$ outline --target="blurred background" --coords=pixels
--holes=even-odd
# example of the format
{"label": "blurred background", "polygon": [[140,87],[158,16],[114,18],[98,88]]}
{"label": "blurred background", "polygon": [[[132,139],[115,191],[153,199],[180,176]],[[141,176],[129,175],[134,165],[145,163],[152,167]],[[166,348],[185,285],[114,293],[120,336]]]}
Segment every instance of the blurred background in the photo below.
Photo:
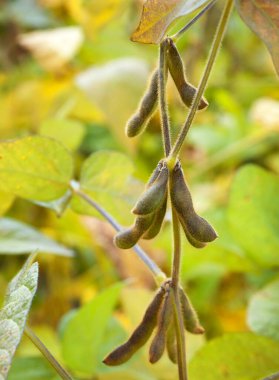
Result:
{"label": "blurred background", "polygon": [[[182,150],[181,159],[197,210],[211,222],[219,233],[219,239],[199,252],[183,240],[182,282],[199,314],[206,331],[205,337],[187,336],[188,359],[209,340],[225,333],[249,331],[251,327],[247,321],[252,300],[257,291],[278,277],[279,253],[278,229],[279,225],[278,175],[279,171],[279,86],[271,60],[265,47],[234,12],[221,50],[205,94],[210,106],[198,114]],[[133,43],[129,38],[139,22],[142,6],[141,0],[0,0],[0,140],[36,134],[52,137],[62,142],[73,154],[77,179],[82,162],[92,153],[102,150],[119,151],[133,162],[135,178],[139,191],[163,154],[158,114],[154,115],[145,133],[130,140],[124,134],[125,122],[135,110],[146,86],[149,74],[157,64],[158,46]],[[83,379],[172,379],[175,368],[165,357],[158,365],[149,366],[146,347],[132,361],[118,369],[107,369],[100,361],[108,351],[124,341],[140,319],[155,287],[151,274],[132,251],[121,251],[112,244],[114,230],[101,218],[78,214],[69,209],[59,218],[54,211],[22,199],[9,199],[0,193],[0,211],[3,216],[32,226],[61,245],[74,251],[74,257],[65,257],[59,252],[47,251],[39,254],[40,272],[39,288],[30,313],[29,323],[53,353],[75,374]],[[189,81],[195,85],[199,82],[220,13],[218,4],[211,10],[179,40],[178,47],[184,60]],[[70,322],[73,315],[94,299],[124,281],[120,296],[101,337],[88,341],[84,333],[78,334]],[[23,338],[9,379],[56,379],[55,375],[28,340]],[[160,235],[150,242],[143,241],[142,246],[166,273],[170,273],[172,240],[169,214]],[[171,78],[167,84],[172,135],[176,136],[187,115]],[[0,264],[0,301],[4,295],[7,284],[26,259],[26,255],[8,255],[1,251]],[[112,212],[115,219],[124,226],[131,223],[130,205],[127,201],[127,209]],[[93,337],[102,318],[98,315],[87,323]],[[189,18],[185,17],[173,26],[173,31],[184,25]],[[93,348],[98,355],[96,360],[89,356]],[[37,374],[32,373],[31,368],[37,368]],[[85,322],[81,316],[79,326]]]}

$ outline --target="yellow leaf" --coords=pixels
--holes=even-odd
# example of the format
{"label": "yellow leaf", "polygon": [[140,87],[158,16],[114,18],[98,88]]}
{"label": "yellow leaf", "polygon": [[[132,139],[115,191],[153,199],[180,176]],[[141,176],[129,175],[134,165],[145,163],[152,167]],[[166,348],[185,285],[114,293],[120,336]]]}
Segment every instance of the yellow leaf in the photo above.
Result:
{"label": "yellow leaf", "polygon": [[173,21],[182,16],[189,14],[208,2],[207,0],[146,0],[144,4],[140,23],[138,27],[131,37],[132,41],[144,43],[151,43],[156,44],[160,43],[165,34],[166,31]]}

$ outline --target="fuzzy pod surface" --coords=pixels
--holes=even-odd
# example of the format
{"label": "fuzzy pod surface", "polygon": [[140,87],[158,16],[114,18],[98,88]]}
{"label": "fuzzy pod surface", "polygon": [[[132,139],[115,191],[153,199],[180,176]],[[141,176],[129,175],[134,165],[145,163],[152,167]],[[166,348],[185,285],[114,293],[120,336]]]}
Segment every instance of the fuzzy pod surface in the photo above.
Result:
{"label": "fuzzy pod surface", "polygon": [[149,186],[147,188],[138,200],[132,211],[134,213],[138,215],[146,215],[154,212],[161,206],[164,201],[167,190],[168,178],[168,169],[165,164],[161,169],[159,174],[155,181]]}
{"label": "fuzzy pod surface", "polygon": [[170,294],[170,291],[167,291],[166,295],[158,314],[157,329],[156,333],[151,343],[149,354],[149,361],[153,364],[160,360],[164,352],[166,344],[166,339],[167,331],[171,321],[172,315],[172,302]]}
{"label": "fuzzy pod surface", "polygon": [[195,212],[192,199],[191,194],[186,183],[183,172],[181,167],[180,162],[177,162],[171,174],[170,189],[171,200],[174,207],[176,211],[183,226],[184,225],[187,232],[198,242],[205,243],[214,241],[218,237],[214,229],[205,219],[201,217]]}
{"label": "fuzzy pod surface", "polygon": [[187,296],[182,288],[179,288],[179,293],[183,317],[184,326],[187,331],[193,334],[203,334],[205,330],[204,329],[200,324],[198,316],[194,308],[191,303],[190,299]]}
{"label": "fuzzy pod surface", "polygon": [[135,220],[135,222],[132,226],[117,233],[114,238],[114,243],[118,248],[125,249],[129,249],[133,247],[138,241],[141,237],[149,228],[151,226],[155,216],[155,214],[147,214],[149,215],[141,216],[137,216]]}
{"label": "fuzzy pod surface", "polygon": [[[179,93],[182,101],[188,107],[190,107],[193,101],[197,91],[197,89],[188,82],[186,78],[184,65],[180,55],[174,43],[171,39],[168,39],[167,60],[168,67]],[[202,98],[199,105],[198,109],[200,110],[205,108],[209,105],[205,98]]]}
{"label": "fuzzy pod surface", "polygon": [[127,137],[134,137],[138,135],[143,132],[147,125],[151,117],[157,106],[158,102],[158,81],[159,69],[155,69],[151,75],[147,89],[142,98],[138,107],[137,111],[131,117],[128,121],[126,125],[126,129],[125,129]]}
{"label": "fuzzy pod surface", "polygon": [[106,365],[111,366],[116,366],[124,363],[128,361],[138,349],[142,347],[147,341],[151,335],[156,325],[157,321],[157,315],[164,297],[165,292],[165,288],[162,286],[157,292],[151,302],[147,308],[145,313],[141,322],[131,335],[128,341],[118,347],[109,354],[103,361]]}

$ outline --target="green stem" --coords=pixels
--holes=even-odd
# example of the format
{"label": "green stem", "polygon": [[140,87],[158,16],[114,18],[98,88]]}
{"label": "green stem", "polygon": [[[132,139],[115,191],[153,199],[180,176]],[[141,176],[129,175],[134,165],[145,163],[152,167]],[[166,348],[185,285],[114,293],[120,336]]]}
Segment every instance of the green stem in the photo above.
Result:
{"label": "green stem", "polygon": [[64,369],[50,352],[43,343],[33,331],[30,327],[26,326],[24,332],[25,334],[39,350],[46,359],[55,370],[58,374],[63,380],[73,380],[69,373]]}
{"label": "green stem", "polygon": [[180,30],[177,33],[170,37],[174,42],[178,40],[191,26],[199,20],[201,16],[209,10],[216,2],[216,0],[213,0],[206,6],[189,22]]}
{"label": "green stem", "polygon": [[160,45],[159,60],[159,79],[158,83],[159,99],[160,112],[162,131],[162,136],[166,158],[169,154],[171,149],[171,143],[170,130],[168,112],[166,97],[166,82],[167,76],[166,53],[166,49],[167,43],[165,39]]}
{"label": "green stem", "polygon": [[[116,222],[112,216],[90,197],[80,189],[79,183],[75,181],[71,181],[70,185],[73,192],[78,196],[84,200],[92,207],[100,213],[112,226],[116,231],[122,230],[122,227]],[[166,275],[139,245],[135,245],[132,249],[134,250],[137,255],[151,271],[155,278],[156,282],[161,283],[166,277]]]}
{"label": "green stem", "polygon": [[208,60],[195,97],[185,123],[170,153],[170,158],[176,158],[178,155],[182,146],[189,129],[192,123],[199,105],[208,81],[211,72],[215,61],[217,56],[218,51],[221,45],[229,19],[229,17],[233,7],[233,0],[227,0],[219,23],[217,29],[212,46],[210,51]]}
{"label": "green stem", "polygon": [[180,229],[180,225],[178,217],[174,207],[172,207],[172,213],[173,235],[173,255],[172,272],[171,276],[172,280],[172,285],[174,289],[178,288],[179,286],[180,265],[181,257],[181,248]]}
{"label": "green stem", "polygon": [[180,261],[181,263],[181,248],[180,227],[179,220],[176,212],[172,206],[173,239],[173,256],[172,273],[171,277],[172,281],[172,299],[174,311],[175,329],[176,333],[177,349],[178,360],[179,378],[181,380],[187,380],[188,378],[187,371],[186,352],[185,335],[183,319],[179,293]]}

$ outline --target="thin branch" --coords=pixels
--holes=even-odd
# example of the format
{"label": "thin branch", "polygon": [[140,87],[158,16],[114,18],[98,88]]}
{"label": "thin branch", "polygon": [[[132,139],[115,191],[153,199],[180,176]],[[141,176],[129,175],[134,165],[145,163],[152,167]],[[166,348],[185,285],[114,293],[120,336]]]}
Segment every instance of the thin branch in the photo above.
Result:
{"label": "thin branch", "polygon": [[49,363],[63,380],[73,380],[73,379],[70,375],[60,364],[50,352],[47,348],[39,338],[30,327],[26,326],[24,332],[25,334],[39,350]]}
{"label": "thin branch", "polygon": [[177,41],[188,29],[200,19],[202,15],[208,11],[216,2],[216,0],[212,0],[208,5],[204,7],[201,11],[180,30],[172,36],[170,37],[173,41]]}
{"label": "thin branch", "polygon": [[[92,207],[100,213],[112,226],[116,231],[121,231],[122,227],[118,224],[112,216],[90,197],[80,189],[79,183],[75,181],[71,181],[71,187],[75,194],[84,200]],[[134,250],[137,255],[144,263],[150,270],[155,277],[155,278],[159,283],[167,277],[157,265],[139,245],[135,245],[132,249]]]}
{"label": "thin branch", "polygon": [[166,97],[166,86],[167,74],[166,53],[166,49],[167,43],[165,39],[160,45],[159,60],[159,79],[158,83],[159,99],[160,112],[161,120],[162,132],[162,136],[164,147],[165,154],[166,158],[169,154],[171,149],[171,142],[170,131],[168,111]]}
{"label": "thin branch", "polygon": [[217,29],[206,66],[195,97],[185,123],[171,151],[170,156],[171,158],[175,158],[179,153],[185,138],[192,123],[199,105],[208,81],[213,66],[217,56],[218,51],[221,45],[229,19],[229,17],[233,7],[233,0],[227,0],[227,2],[224,9],[219,23]]}
{"label": "thin branch", "polygon": [[278,380],[279,378],[279,372],[277,373],[276,373],[267,377],[266,377],[263,379],[261,380]]}

